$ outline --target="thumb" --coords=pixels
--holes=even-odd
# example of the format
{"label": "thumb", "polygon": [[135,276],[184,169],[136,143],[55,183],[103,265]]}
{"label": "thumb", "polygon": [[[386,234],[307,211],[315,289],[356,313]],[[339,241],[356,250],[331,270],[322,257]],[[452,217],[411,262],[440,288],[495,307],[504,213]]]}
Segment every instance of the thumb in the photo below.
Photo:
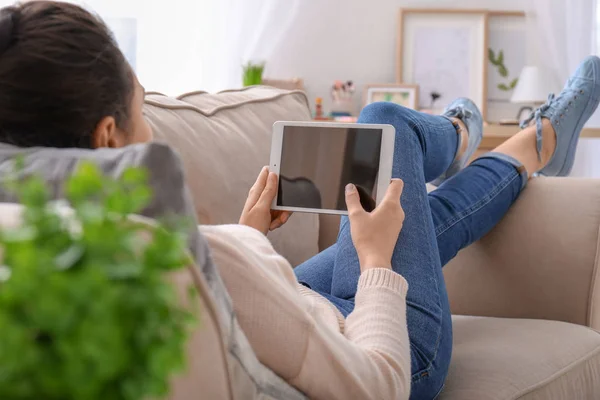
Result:
{"label": "thumb", "polygon": [[355,214],[358,212],[364,212],[363,208],[360,202],[360,197],[356,187],[354,184],[351,183],[346,186],[345,191],[345,196],[347,208],[350,215]]}
{"label": "thumb", "polygon": [[390,202],[396,204],[400,201],[404,186],[404,182],[400,179],[392,179],[392,180],[388,188],[383,201],[386,202]]}

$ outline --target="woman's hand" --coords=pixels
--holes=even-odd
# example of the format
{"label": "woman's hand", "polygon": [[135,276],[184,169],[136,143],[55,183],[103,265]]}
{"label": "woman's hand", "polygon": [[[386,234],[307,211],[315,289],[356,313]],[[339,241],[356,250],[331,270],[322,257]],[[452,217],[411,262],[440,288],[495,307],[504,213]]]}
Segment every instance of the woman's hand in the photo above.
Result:
{"label": "woman's hand", "polygon": [[239,222],[240,224],[252,227],[266,235],[269,230],[274,230],[284,225],[293,213],[286,211],[271,210],[271,205],[277,194],[278,178],[275,173],[270,173],[267,167],[263,167],[255,183],[251,188]]}
{"label": "woman's hand", "polygon": [[391,268],[391,259],[398,237],[403,225],[404,215],[400,200],[404,185],[401,179],[393,179],[380,205],[371,213],[364,210],[360,202],[359,194],[354,184],[349,184],[346,188],[346,202],[349,213],[352,239],[358,255],[361,271],[371,268]]}

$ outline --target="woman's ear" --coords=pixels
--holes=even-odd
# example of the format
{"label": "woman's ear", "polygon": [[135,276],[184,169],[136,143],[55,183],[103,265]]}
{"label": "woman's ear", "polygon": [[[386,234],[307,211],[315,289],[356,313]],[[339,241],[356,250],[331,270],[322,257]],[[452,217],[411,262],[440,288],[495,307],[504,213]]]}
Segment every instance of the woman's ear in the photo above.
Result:
{"label": "woman's ear", "polygon": [[91,142],[93,148],[117,148],[123,146],[119,130],[117,127],[116,122],[114,118],[110,116],[106,116],[98,123],[93,133],[92,138],[92,144]]}

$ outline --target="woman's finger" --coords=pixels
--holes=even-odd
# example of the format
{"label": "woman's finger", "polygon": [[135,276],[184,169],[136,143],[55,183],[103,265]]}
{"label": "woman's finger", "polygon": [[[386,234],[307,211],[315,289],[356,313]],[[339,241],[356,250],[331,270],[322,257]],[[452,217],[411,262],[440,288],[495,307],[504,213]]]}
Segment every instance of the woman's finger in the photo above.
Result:
{"label": "woman's finger", "polygon": [[350,220],[354,216],[365,212],[360,202],[359,194],[355,185],[353,184],[348,184],[345,189],[345,194],[347,209],[349,214]]}
{"label": "woman's finger", "polygon": [[272,172],[268,174],[265,186],[257,202],[256,201],[256,206],[258,206],[267,209],[267,210],[271,208],[271,205],[277,194],[277,190],[278,182],[277,174]]}
{"label": "woman's finger", "polygon": [[289,211],[273,210],[275,211],[271,211],[272,221],[269,228],[271,231],[279,228],[285,224],[293,213]]}
{"label": "woman's finger", "polygon": [[281,221],[278,219],[276,219],[271,222],[269,229],[271,231],[275,230],[281,227],[282,225]]}
{"label": "woman's finger", "polygon": [[288,211],[283,211],[279,219],[281,220],[282,224],[288,223],[287,222],[293,213],[294,212]]}
{"label": "woman's finger", "polygon": [[260,197],[266,186],[269,173],[267,165],[262,169],[254,184],[251,188],[248,195],[244,208],[244,210],[251,209],[258,201]]}
{"label": "woman's finger", "polygon": [[382,202],[382,205],[385,207],[389,205],[396,207],[400,204],[400,201],[402,194],[404,186],[404,182],[400,179],[392,179]]}

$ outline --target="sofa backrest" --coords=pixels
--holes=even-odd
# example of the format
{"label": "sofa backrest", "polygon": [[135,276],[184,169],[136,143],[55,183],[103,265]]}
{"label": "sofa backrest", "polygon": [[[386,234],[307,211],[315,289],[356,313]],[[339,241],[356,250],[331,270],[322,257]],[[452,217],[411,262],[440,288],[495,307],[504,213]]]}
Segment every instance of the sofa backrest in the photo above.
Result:
{"label": "sofa backrest", "polygon": [[[205,224],[220,224],[237,223],[249,190],[263,165],[268,165],[269,161],[273,123],[279,120],[301,121],[311,119],[306,95],[299,91],[288,91],[261,86],[213,94],[193,92],[174,98],[156,94],[147,94],[144,112],[153,130],[156,140],[165,142],[178,151],[184,162],[188,186],[191,191],[199,222]],[[269,234],[274,247],[295,266],[318,253],[318,216],[306,214],[295,214],[283,228]]]}

